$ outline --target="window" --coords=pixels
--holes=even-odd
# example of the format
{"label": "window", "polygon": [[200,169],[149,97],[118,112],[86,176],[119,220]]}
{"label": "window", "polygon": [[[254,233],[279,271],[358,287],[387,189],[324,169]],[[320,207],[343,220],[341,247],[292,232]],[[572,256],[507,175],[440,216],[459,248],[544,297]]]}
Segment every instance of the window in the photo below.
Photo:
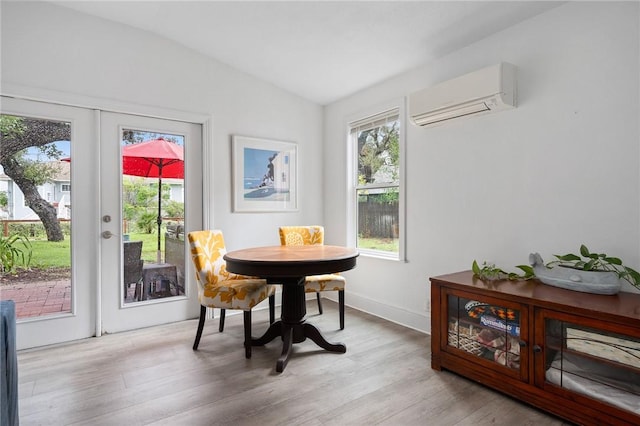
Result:
{"label": "window", "polygon": [[400,235],[401,223],[401,162],[402,154],[400,110],[396,108],[349,124],[349,139],[355,158],[353,185],[355,220],[357,233],[356,245],[363,254],[370,254],[397,259],[402,257]]}
{"label": "window", "polygon": [[70,192],[71,190],[71,185],[69,184],[62,184],[61,186],[61,190],[64,192]]}

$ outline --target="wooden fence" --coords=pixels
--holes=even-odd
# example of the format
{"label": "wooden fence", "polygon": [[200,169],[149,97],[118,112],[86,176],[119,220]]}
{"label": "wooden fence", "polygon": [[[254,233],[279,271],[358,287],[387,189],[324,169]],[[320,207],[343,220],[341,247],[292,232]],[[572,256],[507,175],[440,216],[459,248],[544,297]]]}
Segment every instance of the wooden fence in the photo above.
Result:
{"label": "wooden fence", "polygon": [[[2,224],[3,232],[3,236],[8,238],[9,234],[9,228],[10,224],[15,223],[19,224],[23,223],[27,224],[28,223],[42,223],[40,219],[37,219],[33,220],[1,220]],[[70,222],[70,219],[58,219],[59,222]]]}
{"label": "wooden fence", "polygon": [[[41,220],[36,219],[34,220],[0,220],[2,224],[2,230],[4,238],[9,236],[9,228],[10,224],[14,223],[18,224],[25,223],[42,223]],[[123,219],[123,233],[128,233],[129,231],[130,225],[126,219]],[[171,221],[184,221],[184,218],[166,217],[162,219],[164,222]],[[69,219],[58,219],[58,221],[62,223],[72,221]]]}
{"label": "wooden fence", "polygon": [[398,238],[399,220],[398,211],[399,213],[399,207],[397,202],[385,203],[359,202],[358,209],[358,231],[360,236],[364,238]]}

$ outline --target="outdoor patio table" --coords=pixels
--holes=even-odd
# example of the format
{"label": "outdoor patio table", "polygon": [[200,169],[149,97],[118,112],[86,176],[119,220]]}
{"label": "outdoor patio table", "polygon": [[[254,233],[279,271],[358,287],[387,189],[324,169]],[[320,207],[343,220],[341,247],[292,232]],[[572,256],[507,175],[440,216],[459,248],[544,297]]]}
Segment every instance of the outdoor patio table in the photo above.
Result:
{"label": "outdoor patio table", "polygon": [[171,287],[176,288],[176,296],[178,292],[177,269],[175,265],[164,263],[160,264],[154,263],[145,263],[143,266],[143,300],[147,300],[155,295],[162,294],[165,296],[171,295]]}
{"label": "outdoor patio table", "polygon": [[251,248],[229,252],[224,257],[228,271],[240,274],[264,278],[271,284],[283,285],[282,294],[281,319],[273,323],[261,338],[252,339],[252,346],[261,346],[281,335],[283,343],[282,352],[276,364],[276,371],[282,372],[288,363],[292,350],[292,344],[305,341],[307,337],[327,351],[345,353],[347,347],[341,343],[328,343],[316,327],[305,322],[306,308],[304,285],[306,276],[340,272],[352,269],[356,266],[356,259],[359,254],[356,249],[329,245],[310,245],[308,246],[275,246]]}

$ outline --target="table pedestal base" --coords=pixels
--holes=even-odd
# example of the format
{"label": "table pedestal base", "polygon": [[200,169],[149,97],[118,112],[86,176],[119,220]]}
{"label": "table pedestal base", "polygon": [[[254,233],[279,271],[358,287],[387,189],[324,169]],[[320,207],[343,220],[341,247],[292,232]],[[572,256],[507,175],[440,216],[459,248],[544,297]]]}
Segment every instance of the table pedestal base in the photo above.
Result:
{"label": "table pedestal base", "polygon": [[346,346],[341,343],[329,343],[315,326],[305,323],[306,305],[304,287],[305,277],[300,278],[270,279],[271,283],[279,283],[283,285],[281,319],[271,324],[267,331],[260,338],[252,339],[252,346],[262,346],[280,336],[283,342],[282,352],[276,364],[276,372],[282,372],[288,363],[292,350],[293,343],[299,343],[304,341],[308,338],[327,351],[342,353],[346,353]]}

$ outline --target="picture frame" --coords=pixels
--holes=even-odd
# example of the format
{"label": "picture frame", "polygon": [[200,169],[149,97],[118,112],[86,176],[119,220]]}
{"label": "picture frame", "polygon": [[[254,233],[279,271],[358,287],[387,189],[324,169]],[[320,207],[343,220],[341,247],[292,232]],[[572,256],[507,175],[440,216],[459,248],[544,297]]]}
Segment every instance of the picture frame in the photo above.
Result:
{"label": "picture frame", "polygon": [[298,210],[297,195],[297,143],[234,135],[232,135],[232,168],[233,212],[285,212]]}

